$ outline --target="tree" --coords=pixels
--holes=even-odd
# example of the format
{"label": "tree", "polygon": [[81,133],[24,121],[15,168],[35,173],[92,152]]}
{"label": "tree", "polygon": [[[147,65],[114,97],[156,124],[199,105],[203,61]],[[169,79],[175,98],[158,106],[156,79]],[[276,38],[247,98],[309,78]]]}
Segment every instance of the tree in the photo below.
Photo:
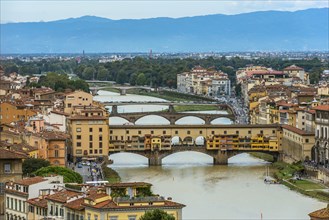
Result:
{"label": "tree", "polygon": [[175,217],[169,214],[162,210],[158,209],[155,209],[151,211],[147,211],[144,215],[139,218],[139,220],[175,220]]}
{"label": "tree", "polygon": [[146,83],[146,78],[144,73],[139,73],[136,80],[136,84],[139,85],[145,85]]}
{"label": "tree", "polygon": [[56,166],[49,166],[47,167],[43,167],[34,172],[35,175],[40,176],[45,176],[43,177],[49,176],[55,174],[63,176],[64,180],[64,183],[82,183],[83,181],[82,177],[79,173],[75,172],[68,168]]}
{"label": "tree", "polygon": [[39,169],[43,167],[47,167],[50,166],[50,162],[48,160],[37,158],[29,158],[25,160],[24,161],[22,165],[23,173],[23,175],[31,174]]}
{"label": "tree", "polygon": [[107,80],[109,74],[107,69],[105,67],[101,66],[98,70],[97,77],[98,80]]}
{"label": "tree", "polygon": [[127,82],[127,76],[125,72],[123,71],[119,71],[119,73],[117,75],[116,79],[116,83],[121,84],[125,84],[123,83]]}
{"label": "tree", "polygon": [[89,80],[94,79],[94,75],[96,71],[94,67],[89,67],[85,68],[82,74],[83,79],[85,79]]}

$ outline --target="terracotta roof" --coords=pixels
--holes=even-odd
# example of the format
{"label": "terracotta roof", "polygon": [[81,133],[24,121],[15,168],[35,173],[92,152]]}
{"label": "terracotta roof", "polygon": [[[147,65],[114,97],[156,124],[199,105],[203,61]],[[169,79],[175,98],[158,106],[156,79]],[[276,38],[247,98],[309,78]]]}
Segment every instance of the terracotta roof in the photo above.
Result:
{"label": "terracotta roof", "polygon": [[37,198],[32,198],[34,199],[30,199],[27,201],[28,203],[33,205],[36,206],[44,208],[47,208],[47,201],[44,197],[43,199]]}
{"label": "terracotta roof", "polygon": [[84,199],[86,199],[94,201],[97,199],[105,197],[108,197],[108,194],[104,193],[93,193],[91,194]]}
{"label": "terracotta roof", "polygon": [[122,188],[131,187],[139,187],[152,186],[152,184],[144,182],[127,182],[125,183],[119,183],[107,184],[107,186],[112,187]]}
{"label": "terracotta roof", "polygon": [[27,158],[27,155],[23,153],[14,151],[1,148],[0,149],[0,159],[23,159]]}
{"label": "terracotta roof", "polygon": [[88,117],[80,115],[75,115],[77,116],[73,116],[68,119],[73,120],[103,120],[108,118],[104,116],[88,116]]}
{"label": "terracotta roof", "polygon": [[286,70],[304,70],[304,69],[295,65],[290,65],[292,66],[289,66],[283,69]]}
{"label": "terracotta roof", "polygon": [[309,216],[314,218],[328,220],[329,218],[329,206],[326,207],[328,208],[322,208],[324,209],[317,210],[308,214]]}
{"label": "terracotta roof", "polygon": [[81,192],[77,192],[68,190],[64,190],[60,191],[54,194],[48,196],[46,199],[51,200],[56,202],[65,203],[70,199],[74,197],[76,197],[82,195],[82,193]]}
{"label": "terracotta roof", "polygon": [[16,184],[18,184],[22,185],[27,186],[35,184],[46,181],[48,180],[43,178],[44,177],[36,176],[36,177],[32,177],[20,180],[15,181]]}
{"label": "terracotta roof", "polygon": [[319,105],[319,106],[312,108],[315,110],[325,111],[329,111],[329,105]]}
{"label": "terracotta roof", "polygon": [[49,111],[52,113],[62,115],[69,116],[70,114],[64,112],[58,111],[52,110],[54,111]]}
{"label": "terracotta roof", "polygon": [[48,140],[66,140],[69,136],[66,134],[62,132],[46,131],[41,132],[43,133],[33,133],[32,135],[36,136],[41,137]]}
{"label": "terracotta roof", "polygon": [[143,209],[141,210],[149,209],[153,209],[159,207],[170,207],[181,208],[185,207],[185,205],[178,203],[166,200],[165,200],[163,205],[157,205],[139,206],[120,206],[116,204],[113,200],[107,200],[102,202],[95,204],[97,205],[92,205],[84,203],[83,205],[85,206],[97,208],[108,209],[123,209],[121,208],[128,209]]}
{"label": "terracotta roof", "polygon": [[64,206],[71,209],[78,210],[80,211],[84,209],[84,206],[81,205],[84,203],[84,198],[79,198],[81,199],[77,199],[73,201],[66,203]]}
{"label": "terracotta roof", "polygon": [[282,125],[282,128],[285,129],[286,129],[293,132],[303,136],[305,136],[309,135],[314,136],[314,133],[306,132],[305,131],[289,125]]}

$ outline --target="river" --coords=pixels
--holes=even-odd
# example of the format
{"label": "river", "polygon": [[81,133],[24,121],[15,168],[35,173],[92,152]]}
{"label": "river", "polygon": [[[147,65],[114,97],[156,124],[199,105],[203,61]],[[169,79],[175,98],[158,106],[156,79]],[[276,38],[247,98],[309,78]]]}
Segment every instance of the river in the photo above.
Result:
{"label": "river", "polygon": [[[115,154],[110,157],[114,162],[110,167],[116,170],[124,181],[144,181],[153,184],[153,192],[168,197],[172,197],[173,201],[185,204],[186,206],[183,210],[183,219],[256,219],[309,219],[307,214],[317,209],[324,208],[326,204],[300,194],[293,191],[282,185],[268,185],[263,182],[266,167],[270,165],[262,160],[252,157],[248,154],[241,154],[229,159],[229,165],[225,166],[212,166],[212,157],[200,153],[192,152],[184,152],[171,155],[163,159],[163,165],[160,167],[147,167],[147,159],[141,156],[127,153],[121,153]],[[121,97],[126,100],[137,101],[147,101],[154,98],[145,96],[121,96],[117,94],[103,91],[100,91],[100,96],[96,96],[95,100],[107,101],[112,100],[118,101]],[[180,123],[190,124],[195,123],[195,119],[189,119]],[[137,108],[146,108],[138,105],[132,111],[141,111]],[[156,120],[148,119],[140,124],[151,122]],[[220,121],[217,123],[230,124],[230,121]],[[125,105],[122,111],[129,111]],[[163,123],[163,121],[157,121],[157,125]],[[118,124],[125,122],[119,120]],[[113,123],[113,118],[109,120]]]}

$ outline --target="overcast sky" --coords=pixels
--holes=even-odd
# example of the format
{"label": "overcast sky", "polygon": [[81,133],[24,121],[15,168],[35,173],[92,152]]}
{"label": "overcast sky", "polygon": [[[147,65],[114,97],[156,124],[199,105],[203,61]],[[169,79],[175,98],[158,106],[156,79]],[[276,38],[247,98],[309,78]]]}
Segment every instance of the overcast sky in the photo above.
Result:
{"label": "overcast sky", "polygon": [[329,0],[255,0],[251,1],[241,0],[215,0],[211,1],[203,0],[196,0],[192,1],[184,0],[177,1],[171,0],[164,1],[158,0],[139,1],[135,0],[128,1],[124,0],[118,1],[111,1],[107,0],[99,1],[92,1],[88,0],[82,1],[77,0],[73,1],[60,0],[55,1],[49,0],[39,0],[35,1],[23,0],[0,0],[1,8],[1,23],[14,22],[41,21],[49,21],[75,17],[80,17],[86,15],[93,15],[113,19],[141,18],[164,17],[170,17],[174,18],[181,17],[214,14],[237,14],[246,12],[271,10],[292,11],[300,10],[310,8],[318,8],[329,7]]}

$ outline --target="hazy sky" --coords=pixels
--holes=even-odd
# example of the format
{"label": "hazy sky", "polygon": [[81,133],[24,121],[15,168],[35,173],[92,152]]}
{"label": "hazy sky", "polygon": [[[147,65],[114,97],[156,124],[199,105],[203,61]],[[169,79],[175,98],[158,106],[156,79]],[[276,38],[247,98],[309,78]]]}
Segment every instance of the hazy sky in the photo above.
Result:
{"label": "hazy sky", "polygon": [[73,1],[59,0],[38,0],[34,1],[24,0],[0,0],[1,12],[0,23],[30,21],[46,21],[62,19],[73,17],[78,17],[86,15],[92,15],[114,19],[133,18],[168,17],[174,17],[172,18],[200,15],[215,14],[235,14],[255,11],[276,10],[293,11],[310,8],[318,8],[329,7],[329,0],[255,0],[251,1],[243,0],[215,0],[211,1],[203,0],[193,0],[195,1],[183,0],[178,1],[170,0],[165,1],[157,0],[138,1],[136,0],[125,1],[127,0],[115,1],[106,0],[100,1],[93,1],[87,0],[83,1],[77,0]]}

